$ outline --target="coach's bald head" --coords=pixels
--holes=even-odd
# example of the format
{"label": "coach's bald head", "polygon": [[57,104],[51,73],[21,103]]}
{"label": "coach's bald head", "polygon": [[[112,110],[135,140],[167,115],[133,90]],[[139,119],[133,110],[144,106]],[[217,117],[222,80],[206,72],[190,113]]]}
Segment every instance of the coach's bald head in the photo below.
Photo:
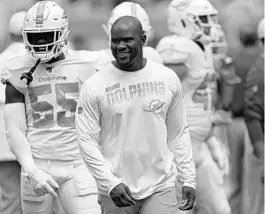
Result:
{"label": "coach's bald head", "polygon": [[144,43],[145,45],[146,37],[143,31],[142,26],[139,20],[134,17],[130,16],[123,16],[115,21],[111,29],[111,47],[112,53],[115,59],[116,59],[115,66],[123,70],[128,71],[135,71],[141,69],[145,64],[145,59],[143,59],[143,54],[142,50]]}
{"label": "coach's bald head", "polygon": [[112,33],[120,29],[132,31],[136,32],[140,37],[143,33],[142,25],[141,24],[139,20],[134,17],[130,16],[124,16],[122,17],[121,17],[114,22],[111,29],[111,33]]}

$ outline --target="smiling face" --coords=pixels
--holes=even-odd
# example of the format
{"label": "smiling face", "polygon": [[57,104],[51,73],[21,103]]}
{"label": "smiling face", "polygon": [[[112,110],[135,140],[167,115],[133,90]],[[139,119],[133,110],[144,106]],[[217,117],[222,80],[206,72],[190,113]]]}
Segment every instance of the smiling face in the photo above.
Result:
{"label": "smiling face", "polygon": [[123,70],[136,70],[140,67],[143,59],[142,50],[145,41],[145,37],[142,30],[140,23],[130,17],[122,19],[116,21],[119,21],[113,25],[111,32],[111,50],[113,55],[117,62],[117,65]]}

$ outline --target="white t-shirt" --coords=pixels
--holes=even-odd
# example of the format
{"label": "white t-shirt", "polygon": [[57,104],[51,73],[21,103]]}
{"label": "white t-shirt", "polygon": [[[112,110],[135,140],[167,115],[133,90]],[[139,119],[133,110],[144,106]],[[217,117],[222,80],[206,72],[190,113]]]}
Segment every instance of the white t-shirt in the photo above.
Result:
{"label": "white t-shirt", "polygon": [[176,178],[175,165],[181,182],[188,186],[195,187],[195,170],[192,155],[191,143],[186,121],[185,109],[182,98],[182,87],[178,77],[172,70],[151,60],[147,60],[147,63],[143,69],[135,72],[128,72],[117,69],[111,62],[83,83],[77,107],[76,122],[81,153],[86,163],[97,181],[99,189],[102,193],[108,194],[120,181],[129,186],[134,198],[142,199],[166,187],[174,186]]}

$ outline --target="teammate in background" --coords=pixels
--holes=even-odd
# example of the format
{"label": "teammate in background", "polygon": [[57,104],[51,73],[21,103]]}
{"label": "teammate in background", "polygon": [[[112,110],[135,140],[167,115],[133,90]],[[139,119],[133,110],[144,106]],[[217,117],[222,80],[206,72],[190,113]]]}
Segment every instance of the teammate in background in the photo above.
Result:
{"label": "teammate in background", "polygon": [[[111,42],[111,38],[110,31],[113,24],[117,19],[123,16],[132,16],[138,19],[141,23],[143,27],[144,34],[146,35],[148,40],[148,35],[152,32],[152,28],[148,14],[142,6],[136,3],[132,2],[124,2],[120,4],[119,4],[113,9],[109,18],[106,24],[103,24],[103,28],[106,34],[109,46]],[[97,67],[98,71],[101,67],[103,67],[110,63],[114,58],[111,52],[110,48],[106,49],[104,49],[99,51],[99,59]],[[161,58],[154,48],[148,46],[144,46],[143,51],[144,56],[149,59],[151,59],[157,62],[162,64],[162,60]]]}
{"label": "teammate in background", "polygon": [[1,53],[0,58],[0,67],[3,67],[4,63],[6,63],[6,60],[12,56],[21,54],[22,53],[26,53],[25,46],[24,42],[23,44],[23,39],[21,31],[21,29],[26,12],[25,11],[22,11],[15,13],[12,15],[8,24],[8,30],[11,42],[9,46]]}
{"label": "teammate in background", "polygon": [[[7,141],[5,132],[4,119],[5,88],[4,84],[0,84],[0,205],[0,213],[14,213],[21,214],[20,185],[20,174],[21,168],[14,155],[10,150]],[[22,36],[21,29],[26,12],[21,11],[12,15],[8,25],[8,29],[10,37],[11,43],[0,55],[0,67],[3,67],[6,62],[8,58],[17,54],[26,53],[25,47]]]}
{"label": "teammate in background", "polygon": [[66,48],[67,38],[69,33],[68,26],[68,19],[63,9],[54,2],[50,1],[40,1],[31,7],[26,14],[23,24],[22,32],[27,54],[16,56],[8,61],[1,74],[2,82],[6,83],[6,94],[5,119],[9,145],[22,167],[21,180],[21,201],[23,213],[43,213],[47,214],[58,213],[53,206],[58,197],[66,213],[80,214],[85,213],[100,214],[100,207],[97,201],[97,187],[93,176],[89,173],[79,152],[75,124],[75,112],[80,89],[82,82],[93,74],[95,70],[89,59],[82,57],[81,52],[76,52]]}
{"label": "teammate in background", "polygon": [[[213,115],[217,101],[217,87],[216,83],[217,75],[214,68],[212,49],[212,32],[222,31],[220,25],[218,25],[216,16],[217,12],[210,2],[205,0],[186,1],[180,0],[175,0],[170,3],[168,10],[168,29],[173,35],[162,38],[157,47],[157,50],[160,54],[165,65],[171,68],[181,76],[185,103],[187,112],[187,121],[189,126],[193,151],[193,156],[197,170],[196,183],[197,181],[195,213],[203,214],[208,213],[218,213],[227,214],[231,213],[230,207],[224,190],[222,186],[223,180],[223,176],[228,173],[228,159],[216,135],[216,127],[213,123]],[[234,75],[229,75],[232,77],[237,77]]]}
{"label": "teammate in background", "polygon": [[247,126],[248,132],[253,149],[253,153],[250,152],[248,162],[249,160],[248,166],[244,166],[250,168],[245,170],[247,174],[244,184],[246,186],[247,194],[247,203],[242,206],[244,209],[244,213],[250,213],[257,214],[264,213],[264,31],[265,19],[263,18],[259,23],[257,31],[258,37],[262,45],[262,51],[252,66],[252,67],[246,76],[244,96],[244,119]]}
{"label": "teammate in background", "polygon": [[143,48],[146,38],[139,20],[131,16],[123,16],[114,22],[111,29],[111,50],[115,60],[102,69],[83,84],[80,94],[76,119],[80,147],[81,153],[88,167],[97,181],[105,214],[123,214],[127,213],[134,214],[171,214],[177,212],[177,204],[175,182],[176,178],[175,163],[180,180],[183,184],[182,190],[183,194],[181,210],[187,210],[192,209],[195,198],[195,169],[192,157],[192,153],[188,128],[186,121],[185,109],[182,100],[182,86],[177,76],[173,71],[158,63],[143,57]]}
{"label": "teammate in background", "polygon": [[260,174],[262,183],[264,183],[264,31],[265,19],[263,18],[260,22],[258,26],[258,32],[257,30],[258,37],[261,42],[263,47],[262,52],[251,69],[248,73],[246,78],[245,89],[245,98],[244,113],[244,117],[248,130],[251,141],[253,146],[254,154],[258,159],[260,163],[261,174]]}

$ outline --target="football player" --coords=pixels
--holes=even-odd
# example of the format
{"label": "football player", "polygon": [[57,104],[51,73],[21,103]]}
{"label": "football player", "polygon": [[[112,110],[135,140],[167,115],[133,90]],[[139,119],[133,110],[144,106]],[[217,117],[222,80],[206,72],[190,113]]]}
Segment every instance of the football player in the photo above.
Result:
{"label": "football player", "polygon": [[217,88],[216,81],[217,75],[214,68],[214,59],[212,51],[213,43],[212,43],[214,35],[221,31],[221,27],[218,24],[216,15],[218,11],[206,0],[197,0],[193,1],[173,0],[170,4],[168,10],[168,30],[175,35],[164,37],[158,44],[157,49],[166,65],[179,73],[182,80],[184,95],[184,101],[186,105],[188,122],[192,141],[193,151],[194,158],[197,170],[197,183],[198,187],[196,191],[196,213],[223,213],[221,214],[231,213],[230,207],[225,193],[222,186],[223,180],[223,175],[228,173],[228,161],[227,156],[216,136],[216,127],[213,123],[213,114],[217,100]]}
{"label": "football player", "polygon": [[88,55],[83,56],[82,52],[77,52],[66,48],[67,38],[69,33],[68,26],[68,19],[63,9],[53,1],[39,1],[28,10],[23,23],[22,32],[27,53],[10,59],[2,71],[1,78],[6,85],[6,94],[5,119],[9,145],[22,167],[21,180],[22,207],[23,213],[53,213],[53,205],[58,197],[66,213],[72,214],[91,213],[96,214],[101,212],[97,200],[97,187],[94,179],[87,169],[78,149],[75,121],[75,114],[79,90],[83,81],[92,75],[95,70]]}
{"label": "football player", "polygon": [[[136,3],[132,2],[123,2],[115,7],[112,11],[110,16],[106,24],[103,24],[103,28],[106,34],[109,46],[111,40],[110,31],[113,24],[117,19],[123,16],[132,16],[138,19],[141,23],[143,27],[143,30],[148,40],[148,35],[152,33],[153,30],[150,24],[150,20],[148,15],[144,8],[140,5]],[[98,70],[102,67],[103,67],[113,60],[114,60],[114,58],[111,52],[110,48],[108,48],[99,51],[99,59],[97,64],[97,68]],[[154,48],[148,46],[144,46],[143,51],[144,56],[149,59],[150,59],[162,64],[162,60],[160,56]]]}

